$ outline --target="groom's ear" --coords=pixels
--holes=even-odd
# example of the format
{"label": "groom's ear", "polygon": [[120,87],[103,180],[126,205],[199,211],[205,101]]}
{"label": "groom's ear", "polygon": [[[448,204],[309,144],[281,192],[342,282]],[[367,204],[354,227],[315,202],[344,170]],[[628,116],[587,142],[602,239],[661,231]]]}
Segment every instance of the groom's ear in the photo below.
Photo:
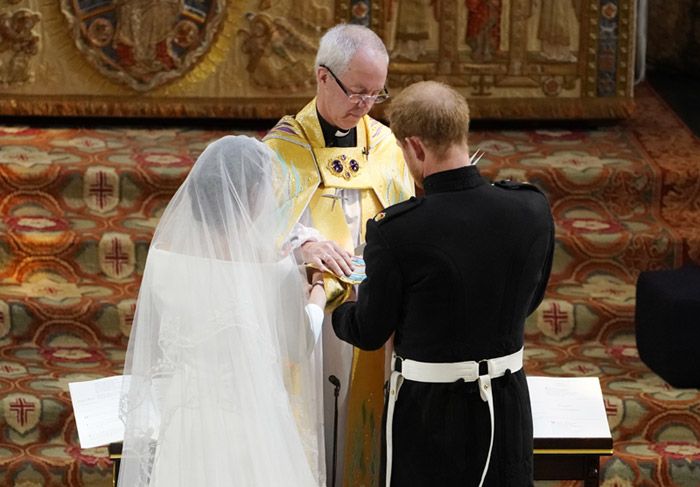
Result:
{"label": "groom's ear", "polygon": [[425,146],[420,138],[416,136],[412,136],[405,139],[407,144],[411,147],[412,151],[421,162],[425,161],[425,156],[426,152],[425,150]]}

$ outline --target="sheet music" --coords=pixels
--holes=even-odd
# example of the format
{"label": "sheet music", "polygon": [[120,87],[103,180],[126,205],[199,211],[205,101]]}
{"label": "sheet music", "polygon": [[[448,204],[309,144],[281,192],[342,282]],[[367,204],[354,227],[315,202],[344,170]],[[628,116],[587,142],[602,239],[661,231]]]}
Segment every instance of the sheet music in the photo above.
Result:
{"label": "sheet music", "polygon": [[611,434],[607,418],[601,387],[597,377],[528,377],[528,381],[533,419],[534,438],[610,438]]}
{"label": "sheet music", "polygon": [[81,449],[107,445],[110,443],[122,441],[124,437],[124,425],[119,417],[119,408],[122,385],[129,378],[124,376],[115,376],[95,380],[69,383],[69,387],[78,433]]}

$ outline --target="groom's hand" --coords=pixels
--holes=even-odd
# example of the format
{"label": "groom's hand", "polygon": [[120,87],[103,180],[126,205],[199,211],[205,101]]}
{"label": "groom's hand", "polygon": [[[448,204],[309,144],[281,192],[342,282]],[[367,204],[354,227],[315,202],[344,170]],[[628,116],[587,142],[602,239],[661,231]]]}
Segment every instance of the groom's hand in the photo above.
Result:
{"label": "groom's hand", "polygon": [[312,263],[322,270],[331,272],[338,276],[344,275],[349,276],[352,272],[352,255],[348,252],[332,241],[308,241],[301,246],[302,257],[305,263]]}

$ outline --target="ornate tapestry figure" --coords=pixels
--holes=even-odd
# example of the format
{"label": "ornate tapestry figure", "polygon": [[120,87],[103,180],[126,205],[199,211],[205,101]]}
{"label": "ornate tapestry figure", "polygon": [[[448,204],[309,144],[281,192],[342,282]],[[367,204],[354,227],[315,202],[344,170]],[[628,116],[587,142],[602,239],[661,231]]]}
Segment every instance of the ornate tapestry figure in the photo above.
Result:
{"label": "ornate tapestry figure", "polygon": [[404,59],[416,61],[425,54],[427,41],[430,39],[429,22],[432,16],[438,17],[433,10],[438,4],[437,0],[395,0],[389,5],[393,6],[397,3],[396,22],[396,27],[391,55],[392,59]]}
{"label": "ornate tapestry figure", "polygon": [[96,0],[61,0],[61,9],[71,25],[73,38],[78,48],[101,73],[138,91],[147,91],[179,77],[192,67],[209,49],[224,16],[226,0],[99,0],[100,8],[95,7]]}
{"label": "ornate tapestry figure", "polygon": [[39,14],[26,9],[20,9],[11,14],[7,13],[0,13],[0,85],[13,85],[25,83],[32,81],[33,74],[30,70],[29,64],[31,57],[38,53],[39,36],[31,31],[37,25],[40,19]]}
{"label": "ornate tapestry figure", "polygon": [[571,0],[567,1],[557,0],[542,0],[541,7],[538,32],[537,36],[541,43],[541,55],[548,60],[562,62],[574,62],[578,59],[571,51],[570,40],[570,36],[573,25],[572,18],[577,20],[580,4],[580,0]]}
{"label": "ornate tapestry figure", "polygon": [[251,82],[257,87],[273,89],[302,89],[313,84],[313,73],[305,59],[298,59],[294,53],[301,54],[307,53],[311,55],[316,51],[313,43],[293,27],[283,18],[279,17],[274,19],[266,13],[253,14],[249,13],[246,17],[250,24],[250,29],[241,29],[239,33],[243,39],[241,49],[248,57],[246,69],[250,76]]}
{"label": "ornate tapestry figure", "polygon": [[183,0],[117,0],[115,4],[117,19],[117,25],[114,40],[114,47],[120,52],[122,64],[131,66],[135,69],[150,71],[158,71],[165,67],[169,69],[176,65],[176,58],[169,54],[168,38],[174,27],[183,8]]}
{"label": "ornate tapestry figure", "polygon": [[495,53],[498,49],[500,41],[500,30],[501,0],[465,0],[468,13],[467,22],[467,27],[465,39],[467,44],[471,49],[473,59],[479,62],[490,61]]}

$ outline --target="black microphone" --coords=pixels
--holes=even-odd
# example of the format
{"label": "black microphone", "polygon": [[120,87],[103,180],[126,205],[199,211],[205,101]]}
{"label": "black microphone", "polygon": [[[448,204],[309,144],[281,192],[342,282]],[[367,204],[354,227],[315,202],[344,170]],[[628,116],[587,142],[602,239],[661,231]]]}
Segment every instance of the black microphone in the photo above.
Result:
{"label": "black microphone", "polygon": [[341,384],[338,378],[334,375],[330,375],[328,378],[329,382],[335,386],[335,390],[334,392],[336,396],[338,396],[341,385]]}
{"label": "black microphone", "polygon": [[329,375],[328,378],[329,382],[334,385],[335,404],[334,411],[333,447],[332,472],[331,483],[331,487],[335,487],[336,476],[337,460],[338,415],[338,400],[341,384],[338,378],[334,375]]}

